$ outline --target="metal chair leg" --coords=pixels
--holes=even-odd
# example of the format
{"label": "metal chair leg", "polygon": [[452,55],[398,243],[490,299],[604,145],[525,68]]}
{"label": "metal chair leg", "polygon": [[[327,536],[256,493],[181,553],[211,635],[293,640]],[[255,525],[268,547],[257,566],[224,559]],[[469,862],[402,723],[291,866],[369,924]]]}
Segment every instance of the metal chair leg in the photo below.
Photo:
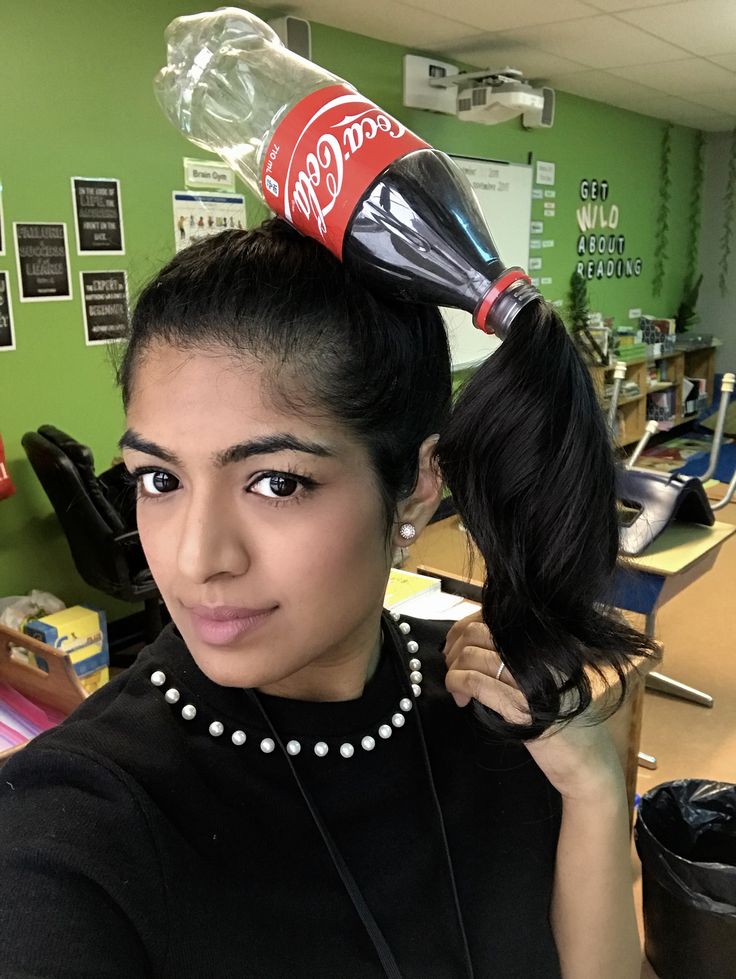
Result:
{"label": "metal chair leg", "polygon": [[713,698],[705,693],[657,672],[650,672],[646,678],[646,688],[675,696],[700,705],[712,708],[714,703]]}

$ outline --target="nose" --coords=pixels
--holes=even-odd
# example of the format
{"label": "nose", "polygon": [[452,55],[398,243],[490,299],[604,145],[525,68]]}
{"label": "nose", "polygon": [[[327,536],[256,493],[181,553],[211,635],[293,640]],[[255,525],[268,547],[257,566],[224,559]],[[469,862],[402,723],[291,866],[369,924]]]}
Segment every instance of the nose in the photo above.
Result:
{"label": "nose", "polygon": [[250,566],[249,552],[233,501],[216,498],[216,494],[210,493],[191,494],[183,514],[178,545],[178,571],[195,584],[204,583],[219,575],[238,576],[245,574]]}

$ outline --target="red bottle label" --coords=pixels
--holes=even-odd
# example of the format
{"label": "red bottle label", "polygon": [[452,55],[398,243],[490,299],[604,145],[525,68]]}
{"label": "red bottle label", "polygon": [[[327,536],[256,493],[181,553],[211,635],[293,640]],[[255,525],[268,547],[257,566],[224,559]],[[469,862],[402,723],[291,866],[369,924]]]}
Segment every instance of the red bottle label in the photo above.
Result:
{"label": "red bottle label", "polygon": [[382,109],[363,97],[347,84],[337,84],[313,92],[297,103],[278,126],[268,147],[263,166],[262,184],[265,201],[277,213],[303,233],[320,241],[341,259],[345,230],[357,204],[374,178],[393,161],[410,152],[429,146]]}

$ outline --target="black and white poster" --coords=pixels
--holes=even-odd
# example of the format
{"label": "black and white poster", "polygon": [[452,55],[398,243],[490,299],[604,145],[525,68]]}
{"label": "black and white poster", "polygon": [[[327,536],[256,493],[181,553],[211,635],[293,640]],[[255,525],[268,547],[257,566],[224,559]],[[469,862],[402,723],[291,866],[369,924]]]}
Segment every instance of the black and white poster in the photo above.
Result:
{"label": "black and white poster", "polygon": [[29,223],[13,222],[16,244],[18,276],[21,302],[72,300],[72,290],[69,266],[66,223],[37,222]]}
{"label": "black and white poster", "polygon": [[0,271],[0,351],[15,350],[15,344],[11,304],[8,275],[7,271]]}
{"label": "black and white poster", "polygon": [[128,304],[127,277],[125,271],[82,271],[80,277],[85,328],[85,340],[88,345],[95,345],[121,339],[126,336],[128,324]]}
{"label": "black and white poster", "polygon": [[72,181],[73,199],[78,255],[121,254],[125,252],[119,180],[112,178],[96,178],[74,177]]}

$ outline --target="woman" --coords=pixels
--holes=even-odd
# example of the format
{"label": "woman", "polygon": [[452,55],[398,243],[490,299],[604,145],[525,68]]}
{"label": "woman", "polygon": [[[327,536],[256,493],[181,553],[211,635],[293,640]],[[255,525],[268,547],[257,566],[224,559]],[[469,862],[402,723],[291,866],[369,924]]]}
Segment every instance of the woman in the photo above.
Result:
{"label": "woman", "polygon": [[[246,977],[584,979],[627,979],[639,974],[639,946],[631,899],[626,801],[621,771],[603,727],[590,724],[590,675],[611,668],[622,675],[647,642],[607,615],[601,602],[617,549],[613,465],[591,386],[558,320],[541,309],[477,373],[451,413],[448,344],[437,309],[388,302],[368,292],[325,250],[274,219],[253,232],[226,231],[178,254],[140,296],[120,373],[127,425],[120,447],[138,491],[138,527],[150,566],[173,621],[131,667],[5,767],[0,795],[0,959],[5,977]],[[381,610],[392,553],[422,533],[440,499],[442,471],[490,570],[482,615],[455,626],[392,618]]]}

